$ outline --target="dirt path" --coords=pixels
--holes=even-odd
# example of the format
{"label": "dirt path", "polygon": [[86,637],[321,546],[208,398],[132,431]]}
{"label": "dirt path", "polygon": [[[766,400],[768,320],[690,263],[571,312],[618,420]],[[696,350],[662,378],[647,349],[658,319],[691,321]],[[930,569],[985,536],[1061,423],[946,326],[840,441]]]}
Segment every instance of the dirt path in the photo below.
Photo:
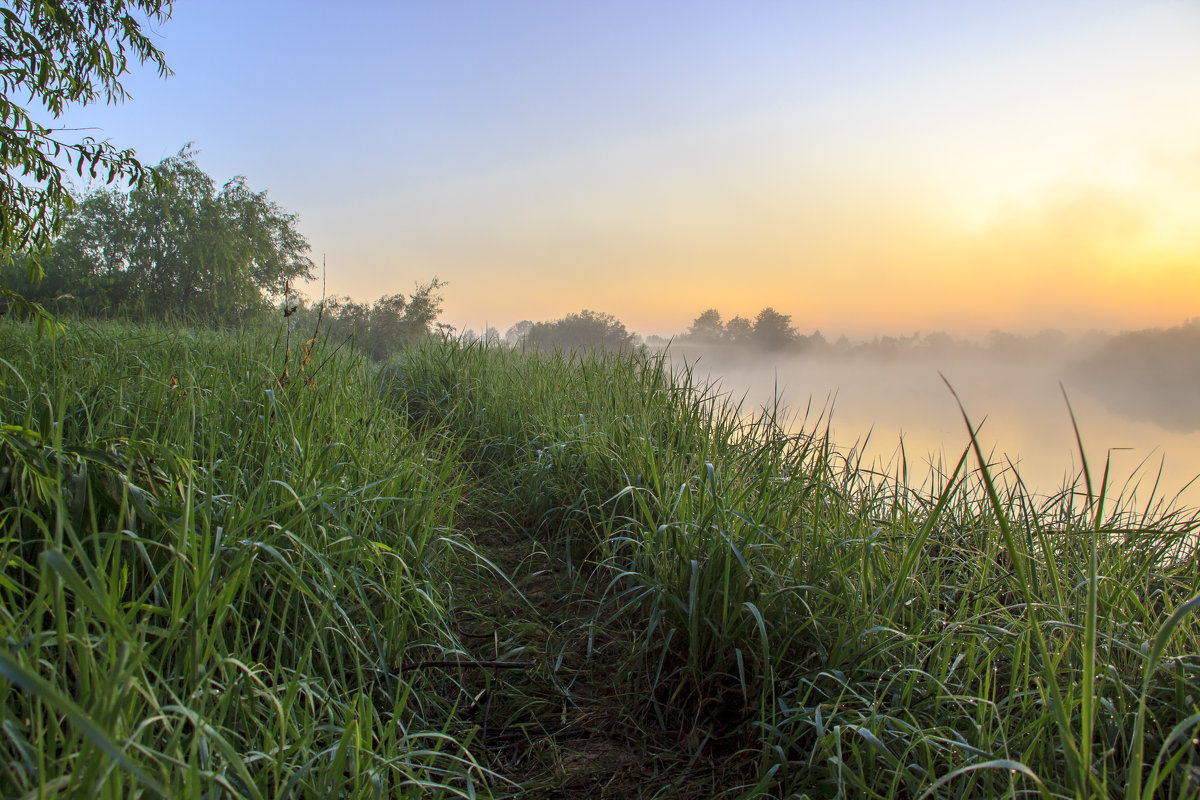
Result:
{"label": "dirt path", "polygon": [[490,759],[486,765],[513,783],[513,798],[669,798],[711,797],[716,794],[711,763],[689,759],[670,732],[656,729],[644,699],[634,696],[619,669],[633,644],[630,636],[617,623],[596,621],[600,590],[527,535],[488,530],[475,533],[475,548],[496,570],[481,562],[467,572],[457,590],[457,623],[462,640],[476,660],[526,664],[522,668],[474,670],[463,677],[464,687],[473,696],[482,745],[474,749]]}

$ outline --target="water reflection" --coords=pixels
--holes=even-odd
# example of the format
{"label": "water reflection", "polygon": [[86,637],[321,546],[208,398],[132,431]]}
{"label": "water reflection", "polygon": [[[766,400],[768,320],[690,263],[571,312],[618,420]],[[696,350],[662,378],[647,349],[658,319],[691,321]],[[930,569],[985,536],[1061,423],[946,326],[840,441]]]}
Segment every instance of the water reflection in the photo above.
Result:
{"label": "water reflection", "polygon": [[753,406],[769,405],[776,394],[790,410],[790,425],[799,429],[808,408],[809,423],[831,407],[830,431],[833,442],[845,451],[856,447],[866,462],[893,473],[900,465],[901,444],[911,482],[920,483],[932,465],[954,463],[970,440],[956,402],[939,373],[955,388],[979,434],[979,443],[996,464],[1012,463],[1029,490],[1047,496],[1076,481],[1082,465],[1063,389],[1077,418],[1086,459],[1096,481],[1110,460],[1110,494],[1123,493],[1144,504],[1153,496],[1200,507],[1200,487],[1190,483],[1200,472],[1200,382],[1174,381],[1170,393],[1152,382],[1098,381],[1065,360],[984,360],[967,357],[894,361],[840,360],[801,356],[767,361],[714,357],[680,349],[674,356],[696,362],[696,372],[718,378],[723,390]]}
{"label": "water reflection", "polygon": [[1163,430],[1186,434],[1200,430],[1200,381],[1189,375],[1158,375],[1147,378],[1126,375],[1102,381],[1088,374],[1080,374],[1078,382],[1112,413],[1130,420],[1151,422]]}
{"label": "water reflection", "polygon": [[1200,430],[1200,320],[1190,320],[1181,326],[1128,332],[1106,339],[1092,352],[1078,359],[1072,371],[1082,385],[1086,387],[1113,413],[1135,420],[1149,421],[1166,430],[1184,433]]}

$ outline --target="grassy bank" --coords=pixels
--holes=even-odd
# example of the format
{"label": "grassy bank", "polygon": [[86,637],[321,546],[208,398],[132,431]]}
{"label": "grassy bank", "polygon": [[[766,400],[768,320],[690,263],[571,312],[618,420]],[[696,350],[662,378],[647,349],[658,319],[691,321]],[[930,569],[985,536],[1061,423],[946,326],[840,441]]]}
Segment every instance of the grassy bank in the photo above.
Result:
{"label": "grassy bank", "polygon": [[[970,454],[913,487],[847,464],[816,427],[788,434],[769,413],[750,418],[721,395],[639,353],[576,358],[432,341],[377,370],[345,352],[286,350],[272,334],[233,336],[148,328],[79,325],[52,342],[12,325],[0,327],[0,506],[4,650],[0,651],[5,796],[356,796],[522,794],[503,778],[460,671],[432,665],[469,657],[453,621],[477,535],[527,537],[576,576],[593,603],[587,642],[621,633],[612,671],[643,716],[680,753],[721,765],[728,797],[1106,797],[1193,796],[1200,787],[1196,729],[1200,722],[1200,634],[1190,611],[1200,586],[1190,515],[1117,506],[1080,486],[1047,499],[995,485]],[[640,797],[667,796],[649,774]],[[516,591],[494,574],[497,595]]]}
{"label": "grassy bank", "polygon": [[3,708],[3,796],[179,797],[388,796],[449,780],[462,790],[473,770],[463,744],[441,734],[454,711],[426,676],[402,672],[403,661],[425,660],[454,646],[442,606],[446,543],[459,493],[454,443],[441,435],[415,435],[386,404],[377,402],[370,365],[342,353],[322,352],[302,368],[304,352],[293,345],[290,361],[271,333],[242,336],[74,322],[66,336],[44,341],[13,325],[1,327],[0,542],[4,568],[0,589],[0,702]]}
{"label": "grassy bank", "polygon": [[453,431],[496,492],[491,505],[512,525],[536,530],[568,559],[602,571],[608,580],[603,616],[636,619],[640,643],[624,668],[662,721],[680,732],[681,746],[738,753],[756,762],[742,791],[817,796],[996,796],[1034,792],[1065,797],[1192,793],[1199,642],[1187,605],[1200,588],[1189,515],[1148,515],[1070,490],[1045,500],[993,485],[986,473],[966,469],[971,455],[917,489],[864,473],[841,459],[818,430],[788,435],[768,413],[750,421],[724,398],[635,354],[578,359],[443,345],[422,349],[384,372],[415,425]]}

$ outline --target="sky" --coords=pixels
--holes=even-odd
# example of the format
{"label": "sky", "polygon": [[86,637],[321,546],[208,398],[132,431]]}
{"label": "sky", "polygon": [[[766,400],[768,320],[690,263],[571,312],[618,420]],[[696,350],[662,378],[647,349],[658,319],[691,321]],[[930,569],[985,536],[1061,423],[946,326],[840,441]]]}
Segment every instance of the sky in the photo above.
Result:
{"label": "sky", "polygon": [[[600,0],[437,0],[333,4],[308,0],[178,0],[171,20],[151,30],[175,74],[164,81],[146,67],[125,78],[131,101],[75,110],[57,122],[134,149],[152,164],[194,141],[202,167],[221,182],[237,174],[298,217],[327,292],[370,301],[436,277],[446,281],[443,321],[464,329],[556,318],[585,308],[612,313],[641,335],[678,333],[706,308],[752,317],[767,305],[790,316],[802,333],[820,330],[828,337],[942,331],[1120,330],[1180,324],[1200,307],[1200,3],[1120,0],[1012,2]],[[319,298],[321,277],[306,290]]]}

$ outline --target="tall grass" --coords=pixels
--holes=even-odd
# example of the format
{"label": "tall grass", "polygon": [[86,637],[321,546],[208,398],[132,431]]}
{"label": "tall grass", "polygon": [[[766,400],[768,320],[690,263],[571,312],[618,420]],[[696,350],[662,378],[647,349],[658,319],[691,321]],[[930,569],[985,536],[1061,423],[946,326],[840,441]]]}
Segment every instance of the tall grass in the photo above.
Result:
{"label": "tall grass", "polygon": [[652,713],[689,747],[754,762],[730,796],[887,797],[1181,797],[1199,794],[1200,632],[1190,614],[1200,591],[1195,515],[1161,503],[1138,510],[1106,497],[1107,474],[1099,486],[1074,484],[1049,497],[1037,496],[986,459],[965,423],[962,456],[916,485],[867,471],[831,446],[820,419],[790,433],[769,408],[757,415],[658,358],[640,354],[542,355],[443,342],[422,348],[389,366],[383,375],[413,424],[460,440],[479,479],[494,487],[494,512],[514,525],[532,528],[573,562],[606,577],[605,615],[635,620],[641,636],[625,672],[651,703]]}
{"label": "tall grass", "polygon": [[379,371],[347,352],[291,352],[273,336],[78,323],[49,341],[20,326],[0,326],[0,791],[6,797],[381,797],[516,793],[476,761],[487,753],[454,672],[431,664],[466,657],[451,626],[462,521],[531,532],[597,590],[591,637],[620,622],[634,636],[619,670],[654,722],[683,749],[728,764],[728,797],[1192,797],[1200,794],[1200,645],[1196,516],[1166,503],[1133,506],[1090,472],[1051,497],[1036,495],[977,448],[965,411],[962,453],[921,478],[869,470],[828,441],[826,418],[790,425],[773,408],[754,411],[663,359],[641,354],[539,354],[437,340],[406,352]]}
{"label": "tall grass", "polygon": [[444,550],[460,488],[455,443],[440,435],[416,435],[377,396],[372,368],[347,353],[314,353],[304,372],[285,379],[285,347],[268,331],[235,336],[157,328],[73,323],[65,336],[43,340],[20,326],[0,326],[0,704],[0,794],[6,797],[385,797],[471,794],[480,773],[461,742],[444,733],[452,713],[430,674],[401,671],[403,661],[428,659],[454,649],[443,606]]}

